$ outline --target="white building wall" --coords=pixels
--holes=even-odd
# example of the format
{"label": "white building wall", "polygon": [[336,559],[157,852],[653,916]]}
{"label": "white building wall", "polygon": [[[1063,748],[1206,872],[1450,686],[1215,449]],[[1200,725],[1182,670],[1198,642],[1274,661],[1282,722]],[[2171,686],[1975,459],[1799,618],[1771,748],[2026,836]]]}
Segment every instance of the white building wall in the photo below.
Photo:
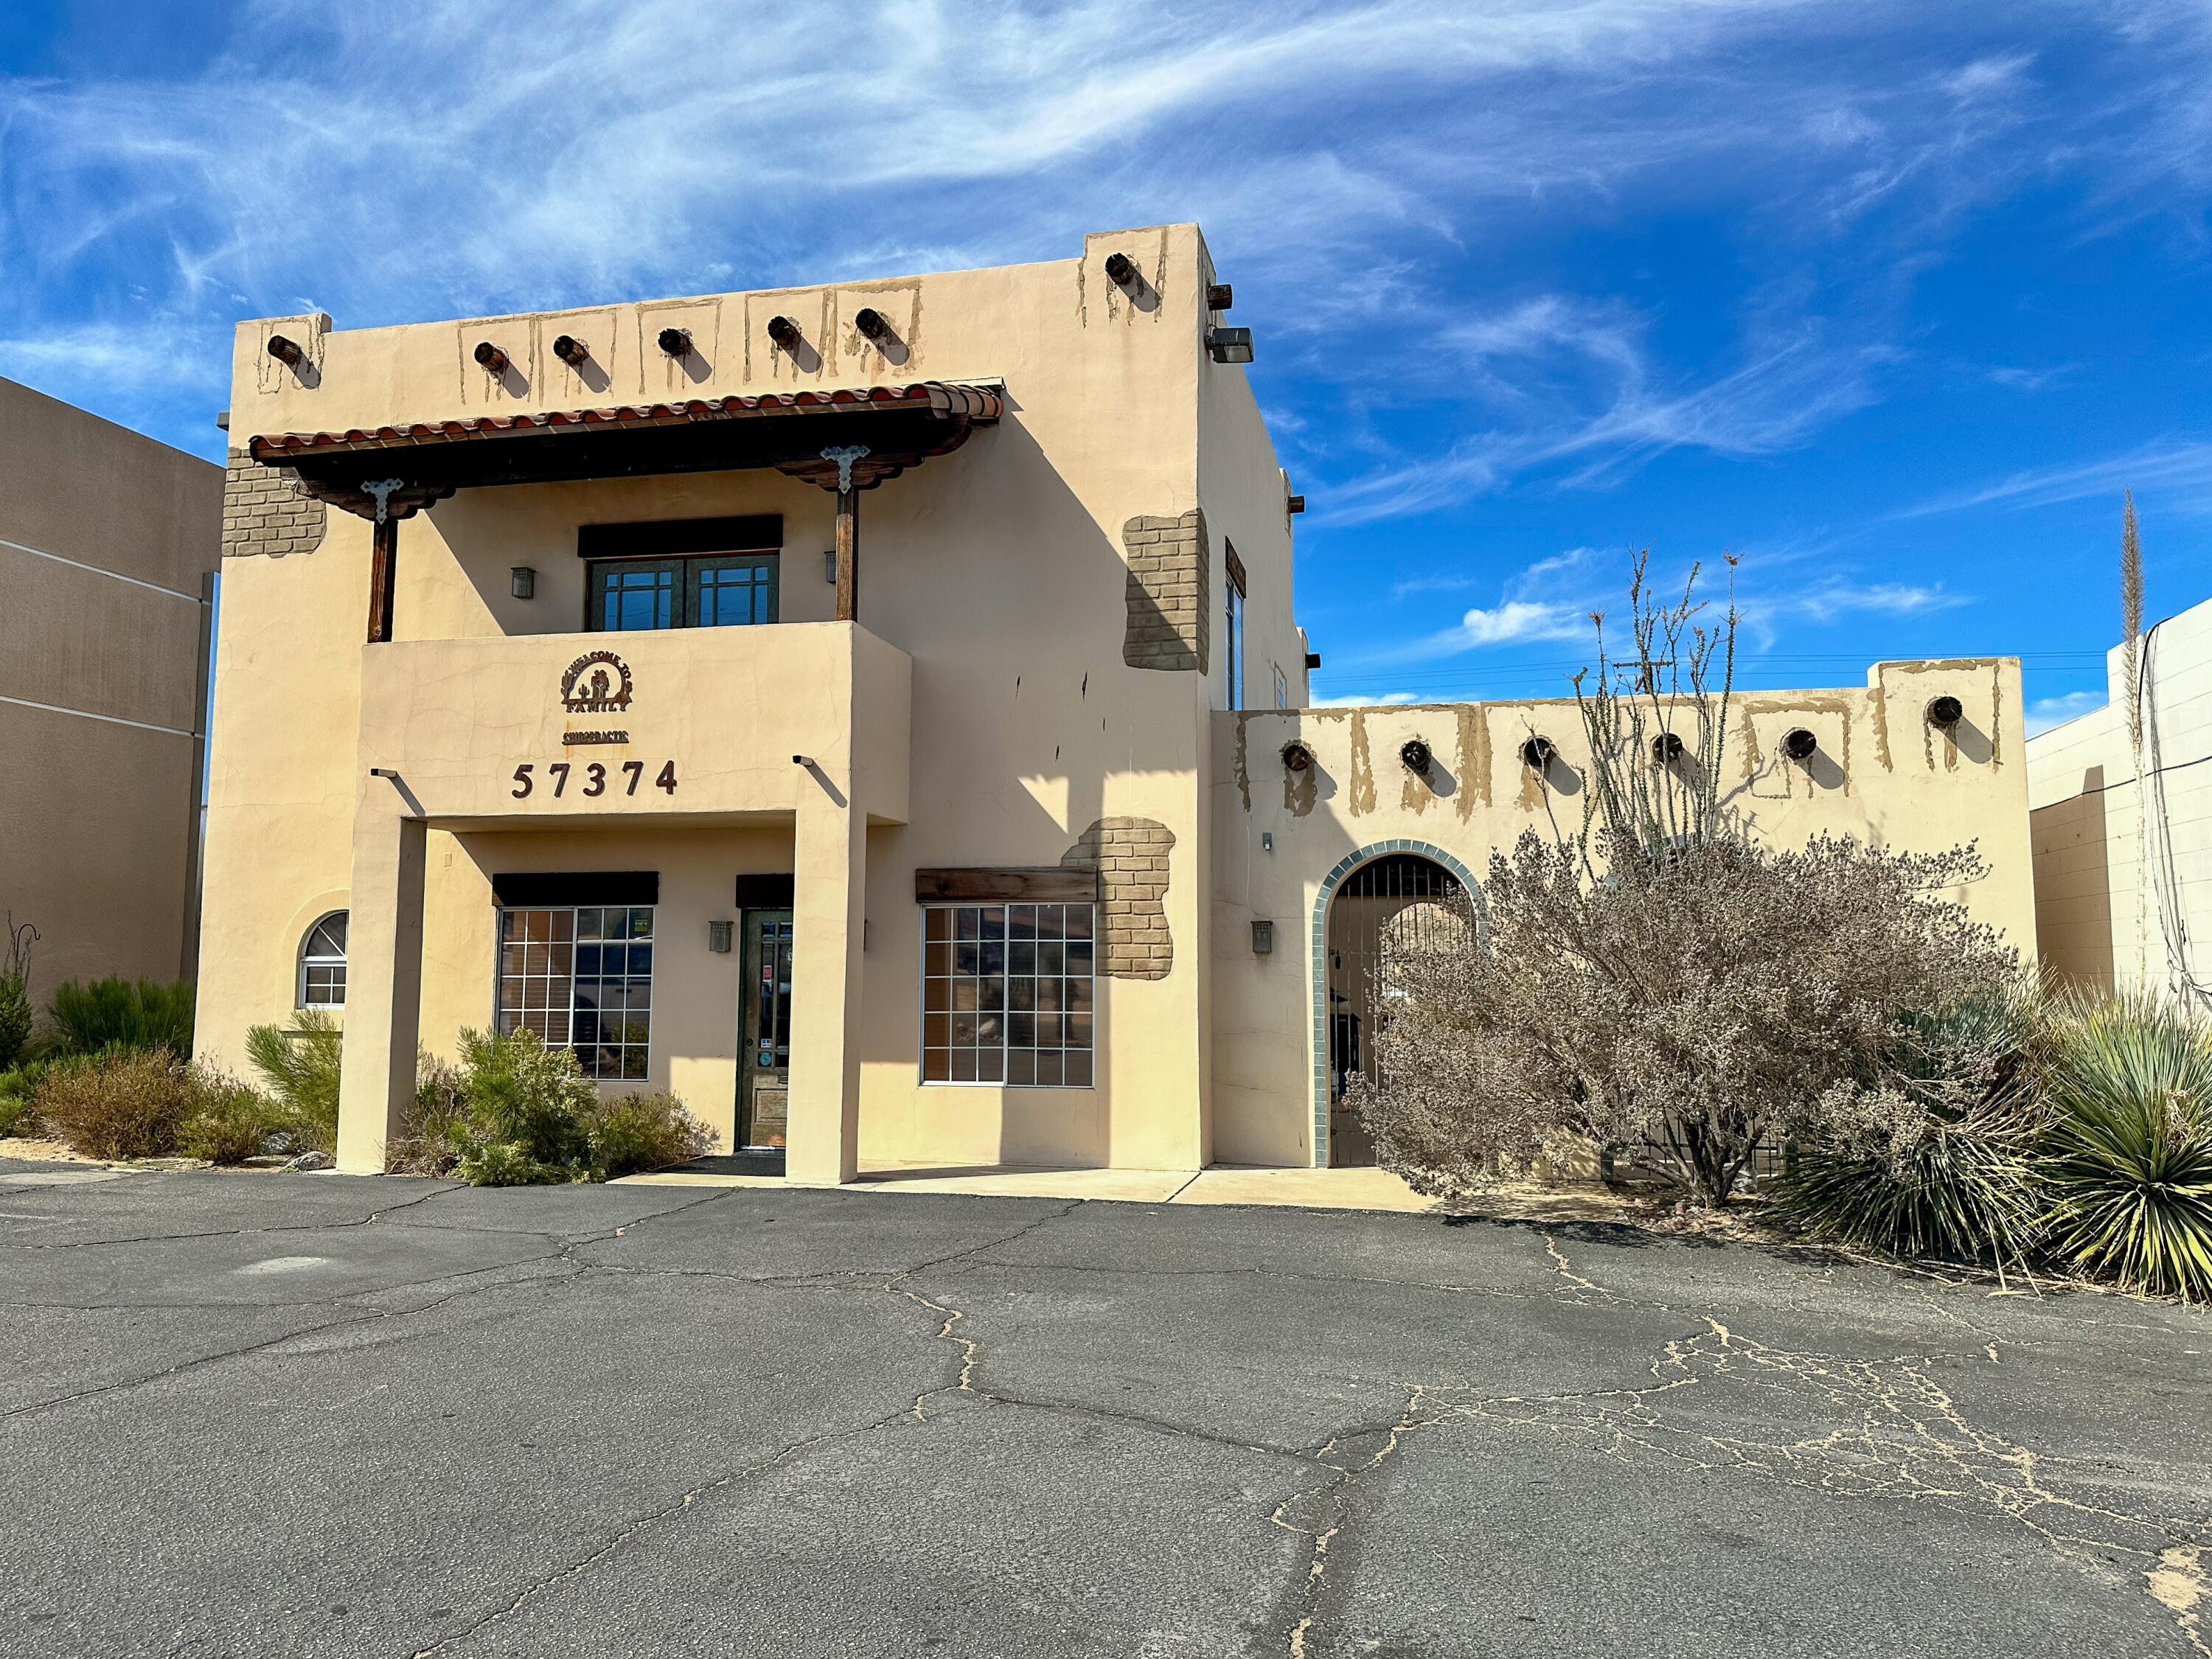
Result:
{"label": "white building wall", "polygon": [[2212,991],[2212,600],[2158,623],[2144,636],[2141,675],[2144,752],[2139,777],[2126,716],[2130,696],[2124,647],[2107,653],[2108,704],[2029,740],[2028,762],[2039,940],[2044,959],[2072,982],[2103,988],[2139,985]]}

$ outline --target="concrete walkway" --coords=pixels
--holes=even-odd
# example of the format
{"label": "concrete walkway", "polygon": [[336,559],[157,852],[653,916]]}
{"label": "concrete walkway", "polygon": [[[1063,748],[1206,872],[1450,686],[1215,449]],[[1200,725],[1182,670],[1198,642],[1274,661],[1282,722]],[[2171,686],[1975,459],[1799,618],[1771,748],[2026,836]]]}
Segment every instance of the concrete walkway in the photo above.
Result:
{"label": "concrete walkway", "polygon": [[[838,1190],[1206,1205],[1251,1205],[1416,1213],[1435,1208],[1435,1201],[1415,1194],[1395,1174],[1376,1168],[1287,1169],[1215,1165],[1199,1171],[984,1166],[964,1168],[896,1164],[865,1165],[860,1178]],[[789,1188],[810,1184],[781,1177],[729,1174],[681,1168],[623,1178],[617,1185]]]}

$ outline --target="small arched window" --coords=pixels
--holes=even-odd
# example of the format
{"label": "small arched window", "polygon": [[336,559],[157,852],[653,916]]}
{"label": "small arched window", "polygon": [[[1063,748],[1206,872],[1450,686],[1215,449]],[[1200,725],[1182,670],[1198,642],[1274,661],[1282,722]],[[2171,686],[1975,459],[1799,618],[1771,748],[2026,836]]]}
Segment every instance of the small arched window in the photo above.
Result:
{"label": "small arched window", "polygon": [[346,1000],[346,953],[349,912],[338,910],[321,917],[308,932],[300,949],[297,1003],[300,1007],[343,1008]]}

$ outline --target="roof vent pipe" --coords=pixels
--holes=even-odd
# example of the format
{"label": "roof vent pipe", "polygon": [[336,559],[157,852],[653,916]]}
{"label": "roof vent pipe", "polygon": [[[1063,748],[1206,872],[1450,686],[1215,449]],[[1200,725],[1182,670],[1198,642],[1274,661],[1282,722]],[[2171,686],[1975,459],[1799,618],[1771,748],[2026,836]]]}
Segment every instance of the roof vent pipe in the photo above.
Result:
{"label": "roof vent pipe", "polygon": [[1817,736],[1808,728],[1794,728],[1784,736],[1782,745],[1783,752],[1790,760],[1802,763],[1809,760],[1817,750],[1819,746]]}
{"label": "roof vent pipe", "polygon": [[1415,775],[1425,777],[1431,769],[1432,756],[1429,745],[1420,738],[1416,738],[1405,743],[1400,750],[1400,757],[1403,764]]}
{"label": "roof vent pipe", "polygon": [[1310,769],[1314,763],[1314,756],[1310,748],[1301,741],[1293,740],[1285,744],[1280,752],[1284,766],[1291,774],[1303,774]]}
{"label": "roof vent pipe", "polygon": [[1524,764],[1539,771],[1546,770],[1557,752],[1555,746],[1548,738],[1540,735],[1533,735],[1520,747],[1520,754]]}
{"label": "roof vent pipe", "polygon": [[854,324],[860,333],[871,341],[881,341],[890,333],[889,324],[880,313],[872,308],[863,308],[854,316]]}
{"label": "roof vent pipe", "polygon": [[1119,286],[1126,288],[1132,286],[1139,279],[1138,270],[1133,262],[1124,253],[1115,252],[1109,255],[1104,263],[1105,271],[1110,280]]}
{"label": "roof vent pipe", "polygon": [[472,354],[475,361],[494,376],[503,375],[509,364],[509,358],[503,350],[488,340],[480,342],[475,347]]}
{"label": "roof vent pipe", "polygon": [[796,346],[801,339],[801,333],[797,325],[786,317],[780,314],[770,317],[766,326],[767,334],[776,345],[787,350]]}
{"label": "roof vent pipe", "polygon": [[289,338],[280,334],[272,334],[268,340],[266,348],[269,355],[289,366],[296,368],[302,363],[305,355],[301,348]]}
{"label": "roof vent pipe", "polygon": [[1668,732],[1658,734],[1652,739],[1652,752],[1655,763],[1664,765],[1680,760],[1686,751],[1684,739],[1677,733]]}
{"label": "roof vent pipe", "polygon": [[553,343],[553,349],[556,356],[573,368],[580,368],[590,359],[590,350],[586,343],[570,335],[564,334],[556,337]]}
{"label": "roof vent pipe", "polygon": [[1940,729],[1948,730],[1957,726],[1963,717],[1963,705],[1959,698],[1946,695],[1932,699],[1926,707],[1925,716],[1929,724]]}
{"label": "roof vent pipe", "polygon": [[660,349],[671,359],[681,359],[689,355],[692,348],[691,337],[688,330],[672,327],[661,330],[657,337],[657,343]]}

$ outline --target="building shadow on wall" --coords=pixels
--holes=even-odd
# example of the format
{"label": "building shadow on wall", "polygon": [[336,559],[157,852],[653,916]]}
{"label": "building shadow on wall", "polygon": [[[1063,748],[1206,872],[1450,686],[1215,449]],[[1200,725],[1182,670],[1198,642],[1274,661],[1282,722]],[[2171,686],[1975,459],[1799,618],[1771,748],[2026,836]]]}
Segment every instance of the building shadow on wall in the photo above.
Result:
{"label": "building shadow on wall", "polygon": [[2068,982],[2091,989],[2109,992],[2116,982],[2112,909],[2112,884],[2104,768],[2087,768],[2081,794],[2031,811],[2031,846],[2039,952],[2044,964]]}

